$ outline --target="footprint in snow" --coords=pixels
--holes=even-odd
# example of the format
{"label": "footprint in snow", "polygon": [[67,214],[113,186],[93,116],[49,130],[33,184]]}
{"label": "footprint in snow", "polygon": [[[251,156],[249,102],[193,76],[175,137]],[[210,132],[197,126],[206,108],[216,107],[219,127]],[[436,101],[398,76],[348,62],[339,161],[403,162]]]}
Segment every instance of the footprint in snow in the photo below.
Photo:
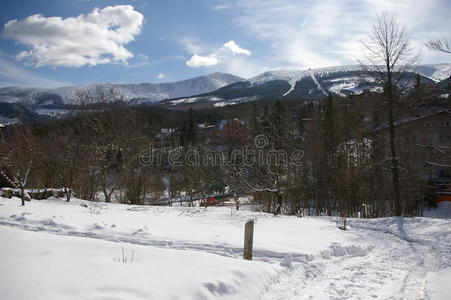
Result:
{"label": "footprint in snow", "polygon": [[44,226],[48,226],[55,227],[59,225],[51,219],[46,219],[42,221],[42,223]]}
{"label": "footprint in snow", "polygon": [[104,228],[97,223],[94,223],[93,225],[93,229],[102,229]]}
{"label": "footprint in snow", "polygon": [[143,229],[140,229],[136,230],[136,231],[131,234],[134,235],[144,232],[143,231]]}
{"label": "footprint in snow", "polygon": [[28,219],[23,215],[19,216],[15,215],[11,215],[10,218],[13,219],[17,221],[23,221]]}
{"label": "footprint in snow", "polygon": [[292,269],[293,267],[292,262],[293,264],[293,258],[292,254],[287,254],[280,263],[280,265],[287,268]]}

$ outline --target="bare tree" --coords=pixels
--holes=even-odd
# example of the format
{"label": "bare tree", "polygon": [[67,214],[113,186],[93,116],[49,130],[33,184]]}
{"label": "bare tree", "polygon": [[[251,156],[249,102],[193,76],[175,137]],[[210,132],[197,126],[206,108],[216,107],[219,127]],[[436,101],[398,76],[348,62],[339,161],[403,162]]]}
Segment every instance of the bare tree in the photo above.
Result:
{"label": "bare tree", "polygon": [[[434,40],[432,40],[424,44],[431,50],[443,52],[446,53],[451,54],[451,43],[449,39],[445,37],[441,37]],[[447,147],[443,145],[419,145],[417,146],[423,147],[427,147],[438,152],[445,157],[450,151],[449,147]],[[434,162],[426,160],[426,164],[428,164],[432,166],[451,168],[451,165],[446,164],[442,163]],[[448,155],[448,158],[451,158],[451,155]]]}
{"label": "bare tree", "polygon": [[82,154],[81,148],[82,144],[82,136],[78,135],[79,128],[75,128],[76,125],[72,123],[56,123],[49,131],[45,138],[42,138],[45,149],[42,150],[42,159],[44,162],[45,168],[51,171],[55,177],[57,183],[64,191],[66,197],[66,201],[69,202],[72,196],[72,192],[74,181],[76,178],[78,169]]}
{"label": "bare tree", "polygon": [[446,53],[451,54],[451,45],[450,40],[449,40],[445,37],[444,37],[429,41],[426,43],[425,44],[429,49]]}
{"label": "bare tree", "polygon": [[228,159],[230,163],[224,169],[225,173],[229,175],[228,183],[234,185],[236,190],[243,189],[259,194],[266,194],[268,201],[267,211],[271,211],[276,215],[281,214],[283,209],[286,213],[288,205],[283,205],[289,203],[289,197],[295,198],[293,191],[298,186],[297,176],[300,172],[300,167],[295,164],[291,164],[289,160],[293,152],[297,150],[294,146],[294,142],[289,134],[288,113],[285,107],[280,101],[276,101],[272,107],[266,107],[261,116],[255,116],[254,125],[254,145],[249,145],[248,149],[256,153],[255,159],[252,163],[243,155],[233,155]]}
{"label": "bare tree", "polygon": [[387,112],[389,132],[389,141],[392,181],[395,215],[402,216],[402,206],[400,200],[400,173],[399,159],[397,155],[394,114],[395,105],[399,97],[398,86],[407,73],[412,69],[413,64],[419,60],[419,54],[415,54],[410,44],[410,36],[401,25],[397,22],[394,14],[384,12],[378,16],[369,37],[369,42],[364,42],[365,56],[364,62],[360,62],[361,68],[365,71],[379,83],[383,90]]}
{"label": "bare tree", "polygon": [[[36,154],[34,153],[36,142],[32,133],[29,127],[18,127],[15,131],[8,144],[3,143],[0,148],[0,152],[3,153],[1,157],[0,164],[4,166],[11,171],[14,185],[20,189],[21,195],[21,203],[23,207],[25,204],[25,200],[30,200],[30,197],[25,189],[28,184],[31,172],[36,160]],[[9,145],[15,145],[12,147]]]}
{"label": "bare tree", "polygon": [[93,92],[81,93],[77,95],[82,108],[86,112],[80,115],[81,124],[89,133],[85,136],[87,147],[94,155],[90,156],[91,160],[89,167],[95,170],[101,191],[103,193],[105,202],[111,202],[113,196],[126,178],[127,172],[138,160],[139,152],[146,140],[146,136],[143,131],[146,129],[146,122],[140,118],[139,113],[134,109],[126,106],[121,95],[113,89],[103,89],[99,88]]}

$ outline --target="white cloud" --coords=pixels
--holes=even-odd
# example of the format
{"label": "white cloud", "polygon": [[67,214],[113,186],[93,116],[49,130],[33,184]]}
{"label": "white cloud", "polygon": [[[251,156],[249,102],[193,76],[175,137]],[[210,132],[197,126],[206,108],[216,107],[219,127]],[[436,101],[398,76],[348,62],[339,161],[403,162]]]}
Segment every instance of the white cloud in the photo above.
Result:
{"label": "white cloud", "polygon": [[186,65],[190,67],[194,67],[196,68],[204,66],[213,66],[218,65],[219,61],[218,57],[214,54],[207,56],[202,56],[195,54],[187,61],[186,60]]}
{"label": "white cloud", "polygon": [[161,80],[166,78],[166,75],[162,74],[164,73],[160,73],[157,75],[157,79]]}
{"label": "white cloud", "polygon": [[147,55],[140,53],[138,55],[133,57],[133,58],[128,60],[125,65],[130,68],[137,68],[144,67],[152,65],[151,64],[149,57]]}
{"label": "white cloud", "polygon": [[102,9],[95,8],[90,13],[64,19],[60,17],[45,17],[39,14],[30,16],[22,20],[11,20],[4,25],[3,36],[14,39],[32,49],[21,52],[15,57],[19,60],[24,60],[38,67],[43,66],[54,66],[77,67],[88,65],[104,64],[114,62],[126,63],[134,55],[123,46],[134,40],[135,36],[140,33],[144,20],[143,15],[135,10],[131,5],[118,5],[116,6],[109,6]]}
{"label": "white cloud", "polygon": [[226,10],[230,8],[230,6],[226,4],[221,4],[219,5],[214,5],[213,4],[212,9],[217,11]]}
{"label": "white cloud", "polygon": [[229,50],[234,54],[238,54],[251,55],[251,53],[249,50],[242,48],[238,45],[237,45],[235,41],[231,40],[230,41],[224,44],[223,47],[225,49]]}
{"label": "white cloud", "polygon": [[237,54],[243,54],[248,56],[252,54],[248,49],[241,48],[235,41],[231,40],[224,44],[218,49],[213,53],[207,56],[203,56],[196,53],[186,62],[186,65],[190,67],[196,67],[196,68],[204,66],[214,66],[224,62],[230,60],[230,53],[234,56]]}
{"label": "white cloud", "polygon": [[[398,14],[398,21],[403,24],[412,35],[413,44],[419,46],[431,38],[449,35],[449,29],[451,25],[449,14],[451,7],[449,0],[431,0],[427,1],[407,0],[364,0],[360,1],[350,0],[337,1],[333,0],[234,0],[221,1],[228,5],[234,16],[232,20],[249,38],[258,39],[260,43],[268,43],[270,51],[269,60],[265,60],[265,64],[306,68],[310,68],[344,64],[355,64],[362,53],[360,41],[365,40],[370,31],[376,14],[387,10]],[[428,51],[423,51],[424,62],[439,62],[440,54]]]}

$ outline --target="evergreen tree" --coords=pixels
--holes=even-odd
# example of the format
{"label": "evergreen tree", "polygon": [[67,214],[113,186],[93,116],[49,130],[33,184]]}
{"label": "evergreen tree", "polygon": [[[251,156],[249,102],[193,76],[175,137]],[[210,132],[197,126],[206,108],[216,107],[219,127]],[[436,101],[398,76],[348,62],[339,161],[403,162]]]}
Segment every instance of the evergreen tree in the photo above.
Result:
{"label": "evergreen tree", "polygon": [[183,124],[180,129],[180,131],[179,142],[180,146],[185,146],[187,143],[187,136],[186,138],[187,132],[186,126],[187,125]]}
{"label": "evergreen tree", "polygon": [[272,122],[273,126],[272,135],[274,143],[274,147],[277,149],[282,149],[286,141],[287,131],[287,117],[285,108],[279,99],[275,103],[272,114]]}
{"label": "evergreen tree", "polygon": [[336,137],[335,136],[335,110],[333,98],[331,94],[330,93],[326,101],[324,109],[323,126],[322,126],[324,131],[325,143],[326,151],[333,154],[335,150]]}
{"label": "evergreen tree", "polygon": [[188,119],[186,135],[186,140],[187,144],[193,145],[195,142],[195,125],[193,115],[193,109],[191,108],[190,107],[188,115]]}
{"label": "evergreen tree", "polygon": [[421,105],[423,101],[422,97],[423,93],[423,85],[421,81],[421,77],[417,72],[413,88],[413,96],[414,104],[419,105],[420,103]]}

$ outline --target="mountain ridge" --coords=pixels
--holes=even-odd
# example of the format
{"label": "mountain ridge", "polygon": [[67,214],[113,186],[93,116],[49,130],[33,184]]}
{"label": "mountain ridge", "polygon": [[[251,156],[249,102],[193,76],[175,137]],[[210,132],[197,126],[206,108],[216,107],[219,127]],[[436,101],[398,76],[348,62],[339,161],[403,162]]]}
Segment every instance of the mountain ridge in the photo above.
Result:
{"label": "mountain ridge", "polygon": [[[320,100],[330,93],[336,94],[340,96],[344,96],[352,94],[359,94],[366,90],[376,91],[380,88],[373,78],[363,71],[359,65],[347,65],[314,69],[300,70],[276,70],[268,71],[244,81],[237,82],[214,91],[203,95],[196,95],[189,97],[184,101],[177,99],[174,101],[165,101],[167,105],[178,105],[186,103],[201,102],[215,102],[212,106],[223,106],[245,101],[251,101],[260,99],[281,98],[297,98],[307,100]],[[451,64],[438,64],[416,65],[407,73],[408,75],[405,80],[401,83],[403,91],[408,89],[416,74],[420,74],[423,82],[426,83],[439,82],[451,76]],[[192,98],[196,98],[195,102]]]}
{"label": "mountain ridge", "polygon": [[[168,107],[184,105],[193,105],[201,107],[218,107],[256,100],[287,99],[299,99],[309,101],[319,101],[330,93],[342,96],[353,94],[359,94],[366,90],[376,91],[381,87],[357,65],[347,65],[314,69],[300,70],[275,70],[264,72],[247,80],[231,74],[218,72],[179,81],[162,83],[150,83],[146,82],[126,84],[106,83],[94,83],[86,85],[69,86],[53,89],[22,87],[8,87],[0,88],[0,119],[6,117],[10,120],[18,115],[22,115],[26,112],[37,115],[54,117],[70,114],[74,104],[78,104],[77,99],[77,93],[84,92],[96,92],[97,88],[113,88],[131,105],[160,105]],[[402,81],[402,90],[407,90],[414,80],[415,73],[420,74],[422,82],[432,84],[451,76],[451,63],[420,65],[416,66],[408,74],[408,80]],[[441,86],[447,87],[449,85],[440,83]]]}
{"label": "mountain ridge", "polygon": [[148,101],[154,102],[169,98],[184,97],[209,92],[230,84],[244,79],[228,73],[217,72],[209,74],[172,82],[154,83],[149,82],[133,83],[94,83],[83,85],[66,86],[58,88],[41,88],[33,87],[11,86],[0,88],[0,102],[7,103],[20,102],[31,105],[35,104],[34,98],[44,94],[53,94],[51,101],[55,100],[59,103],[68,104],[74,104],[77,97],[77,92],[86,92],[93,91],[98,88],[112,88],[117,90],[123,96],[125,100],[130,100],[140,98],[144,98]]}

